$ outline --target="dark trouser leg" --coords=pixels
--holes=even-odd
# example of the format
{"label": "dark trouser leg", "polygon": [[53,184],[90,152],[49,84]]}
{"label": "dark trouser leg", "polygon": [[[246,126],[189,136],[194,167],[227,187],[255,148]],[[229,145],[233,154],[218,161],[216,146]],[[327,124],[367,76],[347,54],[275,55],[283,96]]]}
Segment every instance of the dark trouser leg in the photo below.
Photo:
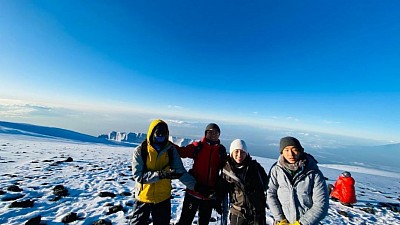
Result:
{"label": "dark trouser leg", "polygon": [[153,225],[168,225],[170,224],[171,212],[171,201],[169,197],[168,199],[164,201],[153,205],[153,207],[151,211],[151,213],[153,221]]}
{"label": "dark trouser leg", "polygon": [[199,219],[198,224],[201,225],[205,225],[209,224],[213,208],[211,200],[200,200],[199,209],[199,215],[198,213]]}
{"label": "dark trouser leg", "polygon": [[181,213],[179,220],[176,225],[191,225],[198,208],[199,202],[200,200],[186,193],[185,195]]}
{"label": "dark trouser leg", "polygon": [[150,214],[151,208],[151,204],[141,202],[136,200],[133,206],[133,214],[131,218],[130,225],[146,225],[150,222],[148,222]]}
{"label": "dark trouser leg", "polygon": [[244,218],[238,215],[231,213],[230,214],[230,225],[247,225],[247,224]]}
{"label": "dark trouser leg", "polygon": [[259,214],[255,216],[254,225],[266,225],[266,215],[264,214]]}

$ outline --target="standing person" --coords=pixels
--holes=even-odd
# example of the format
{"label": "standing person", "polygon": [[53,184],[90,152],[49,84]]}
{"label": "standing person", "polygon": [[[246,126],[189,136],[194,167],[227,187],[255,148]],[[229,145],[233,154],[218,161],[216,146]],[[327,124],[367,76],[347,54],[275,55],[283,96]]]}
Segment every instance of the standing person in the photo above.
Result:
{"label": "standing person", "polygon": [[177,151],[172,143],[168,140],[169,136],[169,132],[167,124],[161,120],[153,120],[149,127],[146,140],[133,151],[132,171],[135,182],[135,202],[133,208],[133,214],[130,223],[132,225],[147,225],[151,214],[154,225],[169,225],[171,216],[171,179],[178,179],[190,189],[194,189],[195,183],[196,182],[192,176],[188,174],[184,167]]}
{"label": "standing person", "polygon": [[324,176],[317,166],[317,162],[312,155],[304,152],[304,148],[300,144],[299,140],[293,137],[285,137],[280,140],[280,155],[277,162],[271,167],[269,184],[267,192],[267,203],[277,224],[282,225],[315,225],[327,215],[329,204],[328,192]]}
{"label": "standing person", "polygon": [[358,201],[356,200],[355,185],[355,181],[354,179],[348,171],[344,171],[338,178],[334,185],[329,184],[330,197],[334,200],[339,200],[343,205],[350,206]]}
{"label": "standing person", "polygon": [[230,204],[230,225],[266,225],[266,215],[265,211],[266,205],[266,198],[265,193],[267,189],[268,177],[263,167],[255,160],[253,160],[248,152],[246,142],[240,139],[235,139],[230,146],[230,154],[226,163],[223,169],[223,178],[226,183],[225,187],[226,187],[229,194]]}
{"label": "standing person", "polygon": [[190,144],[185,147],[178,147],[178,152],[182,158],[192,158],[193,162],[192,169],[189,170],[189,173],[194,176],[197,182],[194,190],[188,189],[186,190],[181,213],[180,218],[176,225],[190,225],[192,222],[197,211],[198,211],[198,225],[205,225],[209,223],[213,208],[216,208],[220,213],[220,207],[217,207],[216,199],[217,184],[220,177],[220,172],[225,162],[227,155],[225,147],[221,144],[219,139],[220,135],[220,129],[218,125],[214,123],[210,123],[206,127],[204,136],[201,141]]}

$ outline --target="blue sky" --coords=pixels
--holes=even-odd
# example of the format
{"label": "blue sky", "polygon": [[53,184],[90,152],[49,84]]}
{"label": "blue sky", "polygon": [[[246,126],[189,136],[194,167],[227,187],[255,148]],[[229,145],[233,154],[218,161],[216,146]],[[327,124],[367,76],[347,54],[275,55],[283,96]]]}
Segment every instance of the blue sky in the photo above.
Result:
{"label": "blue sky", "polygon": [[223,127],[248,125],[248,128],[231,135],[239,139],[244,132],[263,132],[258,129],[268,129],[301,133],[309,132],[343,135],[389,142],[400,142],[400,75],[400,1],[260,1],[200,1],[22,1],[2,0],[0,6],[0,120],[24,122],[61,127],[95,135],[112,130],[146,132],[150,119],[161,118],[170,122],[178,135],[202,134],[205,123],[218,122]]}

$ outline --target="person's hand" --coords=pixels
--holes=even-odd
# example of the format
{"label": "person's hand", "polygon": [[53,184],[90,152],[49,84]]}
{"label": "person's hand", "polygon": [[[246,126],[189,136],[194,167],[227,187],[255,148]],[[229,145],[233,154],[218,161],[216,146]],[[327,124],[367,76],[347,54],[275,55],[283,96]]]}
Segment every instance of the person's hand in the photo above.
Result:
{"label": "person's hand", "polygon": [[159,177],[161,179],[178,179],[184,174],[182,173],[176,173],[175,170],[171,169],[169,170],[164,170],[158,171]]}
{"label": "person's hand", "polygon": [[289,225],[301,225],[299,221],[294,221],[296,222]]}
{"label": "person's hand", "polygon": [[275,224],[278,225],[291,225],[288,221],[287,219],[284,219],[279,221]]}

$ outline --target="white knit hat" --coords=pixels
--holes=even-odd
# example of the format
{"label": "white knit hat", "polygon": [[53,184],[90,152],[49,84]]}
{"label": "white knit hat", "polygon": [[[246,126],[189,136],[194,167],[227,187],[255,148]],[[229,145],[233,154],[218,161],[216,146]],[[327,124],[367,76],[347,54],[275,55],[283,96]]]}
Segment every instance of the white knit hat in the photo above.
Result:
{"label": "white knit hat", "polygon": [[230,146],[230,156],[234,150],[239,149],[243,150],[244,151],[248,154],[247,147],[247,146],[244,140],[239,139],[235,139],[234,142],[233,140]]}

